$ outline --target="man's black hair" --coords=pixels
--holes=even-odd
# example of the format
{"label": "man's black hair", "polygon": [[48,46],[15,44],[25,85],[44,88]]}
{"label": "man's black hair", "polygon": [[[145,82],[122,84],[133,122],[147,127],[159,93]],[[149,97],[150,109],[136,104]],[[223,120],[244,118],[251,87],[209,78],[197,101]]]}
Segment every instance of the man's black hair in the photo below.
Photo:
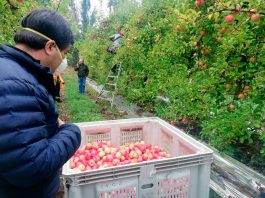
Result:
{"label": "man's black hair", "polygon": [[[30,28],[41,33],[55,41],[60,50],[66,49],[70,45],[74,44],[74,37],[69,24],[64,18],[55,11],[50,9],[39,9],[33,11],[23,18],[20,25],[24,28]],[[39,35],[28,30],[22,30],[16,33],[14,37],[14,42],[25,44],[29,46],[34,49],[40,49],[44,48],[46,43],[48,40],[44,38]]]}

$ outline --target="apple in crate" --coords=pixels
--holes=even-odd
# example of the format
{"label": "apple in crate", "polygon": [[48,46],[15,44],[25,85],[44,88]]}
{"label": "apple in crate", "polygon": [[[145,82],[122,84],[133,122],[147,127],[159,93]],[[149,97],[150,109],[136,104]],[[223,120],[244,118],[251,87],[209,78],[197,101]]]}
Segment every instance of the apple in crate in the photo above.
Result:
{"label": "apple in crate", "polygon": [[157,146],[150,144],[145,144],[144,141],[133,143],[127,143],[118,147],[114,147],[110,142],[106,141],[94,141],[96,142],[89,143],[77,150],[73,157],[70,160],[70,169],[76,169],[80,171],[85,171],[92,170],[100,168],[105,168],[115,166],[141,162],[160,159],[168,158],[171,156],[165,150]]}

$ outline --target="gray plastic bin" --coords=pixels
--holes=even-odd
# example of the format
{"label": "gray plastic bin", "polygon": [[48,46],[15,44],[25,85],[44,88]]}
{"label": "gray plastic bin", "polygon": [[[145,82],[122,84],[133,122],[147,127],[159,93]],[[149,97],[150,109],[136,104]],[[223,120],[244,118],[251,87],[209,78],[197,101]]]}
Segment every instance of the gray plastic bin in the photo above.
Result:
{"label": "gray plastic bin", "polygon": [[167,150],[172,156],[171,158],[138,163],[81,172],[75,169],[70,169],[69,164],[69,160],[63,167],[63,179],[65,194],[66,198],[209,198],[210,166],[213,159],[213,154],[212,150],[192,138],[175,127],[158,118],[138,118],[132,119],[105,121],[82,123],[78,124],[82,132],[82,141],[81,146],[90,142],[104,140],[111,141],[114,146],[119,146],[129,142],[145,141],[145,143],[156,145]]}

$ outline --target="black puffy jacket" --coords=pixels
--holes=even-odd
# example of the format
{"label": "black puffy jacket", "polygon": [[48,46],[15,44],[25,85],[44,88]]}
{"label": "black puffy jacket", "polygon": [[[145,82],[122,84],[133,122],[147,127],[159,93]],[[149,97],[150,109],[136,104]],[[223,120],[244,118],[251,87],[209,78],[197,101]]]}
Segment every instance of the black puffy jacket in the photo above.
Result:
{"label": "black puffy jacket", "polygon": [[49,69],[41,65],[29,55],[22,51],[16,48],[4,45],[0,45],[0,198],[16,198],[20,197],[35,198],[50,198],[55,197],[59,187],[59,170],[63,165],[74,153],[80,145],[80,131],[78,127],[72,124],[64,124],[59,129],[57,120],[58,114],[53,100],[54,90],[53,76]]}
{"label": "black puffy jacket", "polygon": [[89,70],[87,65],[85,64],[80,64],[78,68],[75,68],[75,71],[78,71],[77,75],[79,76],[77,77],[87,77],[89,73]]}

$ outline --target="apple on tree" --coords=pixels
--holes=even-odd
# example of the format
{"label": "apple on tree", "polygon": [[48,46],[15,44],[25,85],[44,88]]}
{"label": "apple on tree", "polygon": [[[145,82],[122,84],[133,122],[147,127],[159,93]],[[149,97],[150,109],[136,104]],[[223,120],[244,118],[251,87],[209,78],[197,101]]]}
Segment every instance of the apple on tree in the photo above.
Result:
{"label": "apple on tree", "polygon": [[260,15],[258,14],[255,14],[251,15],[251,20],[255,22],[259,20],[260,19]]}
{"label": "apple on tree", "polygon": [[230,23],[234,22],[233,21],[233,16],[231,15],[229,15],[225,17],[225,22]]}

